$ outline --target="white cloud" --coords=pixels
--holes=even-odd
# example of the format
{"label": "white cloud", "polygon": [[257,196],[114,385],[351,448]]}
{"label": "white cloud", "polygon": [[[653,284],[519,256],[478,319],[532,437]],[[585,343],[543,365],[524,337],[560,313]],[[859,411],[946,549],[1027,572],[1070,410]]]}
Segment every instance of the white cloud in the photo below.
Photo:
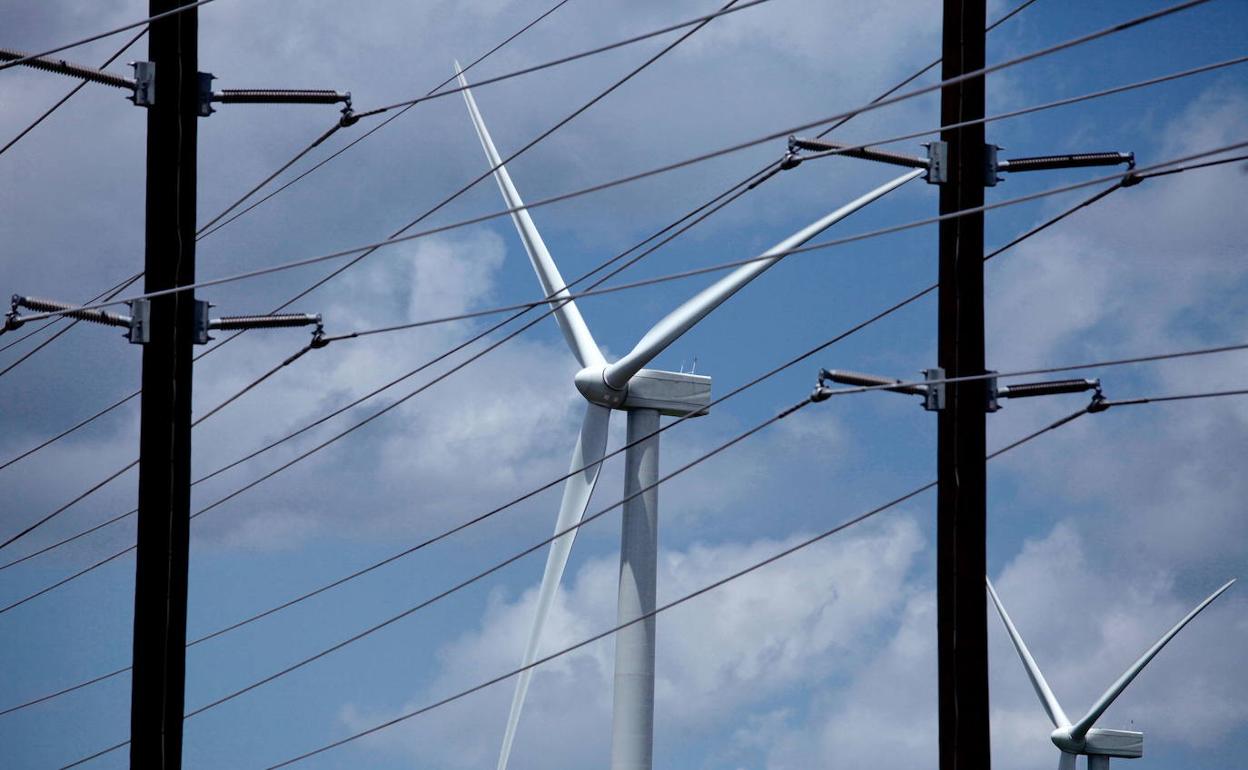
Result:
{"label": "white cloud", "polygon": [[[791,689],[845,676],[873,653],[873,643],[904,601],[903,583],[922,544],[915,522],[903,518],[856,533],[826,540],[659,616],[656,692],[658,746],[670,751],[742,718],[754,718],[754,708]],[[541,666],[534,677],[513,758],[513,767],[581,767],[601,763],[608,744],[613,647],[599,642]],[[435,713],[377,736],[373,744],[388,751],[413,752],[442,767],[477,767],[492,760],[514,684],[510,680],[473,697],[471,706]],[[442,673],[422,697],[412,701],[404,710],[515,667],[531,619],[535,590],[529,589],[515,601],[496,593],[478,628],[445,647],[438,658]],[[556,599],[539,654],[555,651],[614,625],[617,565],[614,559],[595,559],[584,565]],[[660,604],[688,593],[800,540],[798,536],[780,540],[759,540],[744,544],[697,544],[683,551],[664,551],[660,560]],[[348,726],[358,728],[383,718],[357,706],[345,713]]]}

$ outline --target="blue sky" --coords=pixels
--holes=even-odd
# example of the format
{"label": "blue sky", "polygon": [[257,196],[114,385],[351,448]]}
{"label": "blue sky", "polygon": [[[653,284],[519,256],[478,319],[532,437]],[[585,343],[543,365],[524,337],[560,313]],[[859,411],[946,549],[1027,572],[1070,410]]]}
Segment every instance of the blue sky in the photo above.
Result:
{"label": "blue sky", "polygon": [[[659,618],[656,766],[724,769],[861,765],[935,767],[934,496],[927,495]],[[1074,422],[991,465],[989,565],[999,591],[1068,712],[1078,712],[1198,599],[1248,566],[1244,457],[1248,402],[1235,398],[1117,409]],[[197,637],[370,563],[564,474],[581,408],[571,380],[577,366],[549,320],[340,442],[195,521],[188,633]],[[816,3],[779,0],[719,20],[508,167],[529,201],[645,169],[858,106],[939,55],[938,2]],[[1161,178],[1118,193],[991,262],[986,272],[989,367],[1003,371],[1241,342],[1247,335],[1243,167],[1231,165]],[[660,601],[676,597],[933,478],[935,422],[908,397],[869,393],[812,406],[662,487]],[[265,767],[507,671],[518,663],[542,568],[539,555],[280,680],[186,722],[186,767]],[[201,11],[201,66],[223,86],[350,89],[360,109],[422,94],[549,6],[524,0],[465,4],[368,0],[351,8],[320,0],[220,0]],[[90,297],[141,267],[144,115],[112,89],[88,88],[0,158],[4,290],[70,300]],[[487,168],[460,98],[423,103],[308,179],[199,244],[199,275],[212,278],[381,239]],[[925,228],[793,257],[767,273],[654,362],[671,370],[694,363],[722,394],[936,280],[936,231]],[[191,650],[186,706],[196,708],[398,612],[550,534],[558,489],[334,591]],[[1233,768],[1248,762],[1247,600],[1237,586],[1176,639],[1099,723],[1146,732],[1146,753],[1135,768]],[[384,249],[297,304],[338,333],[533,299],[539,291],[512,225],[503,219]],[[1235,68],[989,126],[1005,157],[1096,150],[1133,150],[1142,166],[1244,140],[1248,100],[1242,68]],[[302,358],[196,430],[195,474],[206,473],[344,404],[486,327],[474,320],[337,343]],[[0,617],[0,709],[129,663],[134,560],[126,557]],[[990,77],[988,113],[1002,112],[1239,56],[1248,42],[1248,6],[1218,0],[1176,16]],[[566,277],[587,271],[783,153],[779,141],[673,173],[537,210],[533,215]],[[788,170],[620,276],[630,281],[750,256],[893,175],[894,169],[837,158]],[[0,457],[8,458],[131,392],[139,383],[139,351],[110,329],[79,327],[1,379]],[[935,363],[935,300],[929,297],[664,435],[662,467],[670,470],[807,395],[820,366],[909,376]],[[612,644],[603,640],[537,671],[512,758],[516,769],[602,766],[609,752]],[[301,764],[310,768],[493,768],[512,691],[509,682]],[[204,222],[332,123],[332,108],[227,105],[200,124],[200,219]],[[16,531],[135,457],[138,410],[134,403],[0,472],[4,532]],[[6,768],[56,768],[127,736],[129,678],[121,677],[0,718]],[[501,152],[518,148],[662,47],[656,40],[475,91]],[[709,4],[571,2],[472,72],[477,80],[714,10]],[[589,524],[580,535],[542,649],[553,652],[613,624],[619,514]],[[994,759],[999,767],[1052,767],[1047,722],[995,617],[990,624]],[[990,35],[988,61],[1004,61],[1164,5],[1041,0]],[[0,7],[5,46],[40,49],[144,16],[144,2]],[[1244,354],[1091,371],[1113,398],[1243,387],[1248,369]],[[622,355],[653,321],[711,279],[702,277],[584,300],[580,309],[608,354]],[[304,331],[250,334],[196,366],[196,413],[202,413],[305,344]],[[129,520],[2,572],[0,599],[5,605],[131,543]],[[194,490],[198,510],[441,372],[435,367],[404,386]],[[132,508],[136,477],[128,473],[8,550],[6,561]],[[7,140],[70,87],[58,76],[10,69],[0,73],[0,139]],[[329,271],[320,265],[200,291],[226,314],[266,311]],[[938,100],[932,94],[853,120],[833,137],[861,143],[937,126]],[[935,215],[937,189],[916,181],[831,230],[827,239]],[[1081,395],[1011,403],[989,419],[989,447],[998,447],[1084,405]],[[990,249],[1086,197],[1091,189],[995,211],[986,218]],[[1094,177],[1099,170],[1013,176],[988,193],[997,201]],[[500,209],[496,188],[487,180],[428,221],[436,226]],[[608,461],[589,511],[620,499],[623,463]],[[121,44],[115,37],[65,55],[98,64]],[[319,158],[367,130],[363,121],[312,154]],[[125,751],[86,766],[124,768]],[[623,444],[623,420],[615,420],[610,447]],[[30,347],[0,352],[0,368]]]}

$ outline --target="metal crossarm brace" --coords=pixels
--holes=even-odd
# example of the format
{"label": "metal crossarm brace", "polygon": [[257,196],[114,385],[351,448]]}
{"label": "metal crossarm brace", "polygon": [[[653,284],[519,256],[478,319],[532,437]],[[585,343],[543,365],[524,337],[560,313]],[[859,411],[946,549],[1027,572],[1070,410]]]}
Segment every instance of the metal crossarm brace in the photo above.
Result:
{"label": "metal crossarm brace", "polygon": [[[74,304],[14,294],[11,299],[12,309],[5,317],[4,330],[16,330],[26,322],[17,313],[18,307],[43,313],[56,313],[79,320],[128,329],[127,337],[134,345],[150,342],[150,300],[145,298],[130,301],[131,315],[127,316],[98,309],[76,309]],[[228,316],[213,319],[209,318],[210,303],[196,299],[194,307],[194,344],[207,344],[211,339],[209,330],[240,330],[316,326],[316,337],[322,336],[322,316],[318,314],[283,314]]]}
{"label": "metal crossarm brace", "polygon": [[789,142],[790,150],[797,149],[818,152],[835,152],[844,156],[874,161],[891,165],[913,168],[927,168],[929,164],[926,159],[870,148],[864,148],[812,139],[796,137],[790,137]]}
{"label": "metal crossarm brace", "polygon": [[907,394],[927,396],[927,386],[921,385],[899,385],[902,381],[897,379],[843,370],[830,370],[822,369],[819,375],[820,385],[826,380],[849,385],[867,387],[897,384],[899,387],[886,387],[881,389]]}

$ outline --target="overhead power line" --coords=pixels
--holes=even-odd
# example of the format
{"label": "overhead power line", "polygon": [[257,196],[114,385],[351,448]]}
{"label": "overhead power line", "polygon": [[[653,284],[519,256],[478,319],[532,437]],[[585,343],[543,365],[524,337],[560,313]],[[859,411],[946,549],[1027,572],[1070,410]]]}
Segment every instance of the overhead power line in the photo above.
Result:
{"label": "overhead power line", "polygon": [[[742,142],[648,170],[522,205],[446,225],[312,257],[287,262],[234,275],[200,282],[170,291],[183,291],[242,280],[363,253],[370,254],[384,246],[400,243],[506,216],[521,210],[530,210],[666,173],[755,146],[782,137],[896,103],[954,84],[995,72],[1094,40],[1209,0],[1191,0],[1186,3],[1043,49],[886,99],[870,103],[859,108],[790,127]],[[828,154],[841,154],[896,140],[896,138],[844,147]],[[161,296],[158,292],[112,302],[117,305],[138,298]],[[954,124],[964,126],[984,122],[987,118]],[[69,310],[92,309],[106,305],[97,304],[73,308]],[[1045,108],[1067,104],[1068,99],[1048,104]],[[46,316],[34,315],[29,318],[34,321]],[[1228,66],[1233,61],[1212,66]],[[919,136],[932,132],[924,131],[913,135]],[[1010,115],[1024,114],[1017,110]],[[1177,159],[1169,163],[1178,163],[1183,159]],[[1237,149],[1237,144],[1226,149]],[[514,155],[503,162],[509,162]]]}
{"label": "overhead power line", "polygon": [[[0,550],[19,540],[105,486],[120,477],[139,464],[139,460],[135,459],[112,473],[66,503],[15,533],[0,543]],[[193,428],[269,378],[282,368],[291,364],[311,349],[321,345],[314,337],[313,341],[220,403],[191,423]],[[7,462],[4,467],[41,447],[37,447]],[[25,560],[31,555],[8,563],[0,567],[2,569]],[[117,520],[137,512],[137,508],[116,519]],[[11,605],[0,610],[4,612],[16,605]],[[52,438],[40,446],[45,446],[56,438]],[[78,535],[62,542],[68,542]],[[133,397],[129,396],[120,404]]]}
{"label": "overhead power line", "polygon": [[[264,770],[278,770],[432,711],[477,692],[608,637],[627,627],[667,611],[818,543],[934,488],[937,482],[932,481],[892,499],[883,504],[779,551],[765,558],[643,614],[628,622],[617,625],[504,674],[459,691],[452,695],[299,755],[269,766]],[[1091,407],[1085,406],[991,453],[986,457],[991,460],[1092,412]],[[1191,398],[1231,394],[1227,392],[1215,394],[1191,394]],[[1157,397],[1143,401],[1156,403],[1165,397]],[[806,403],[790,407],[790,413]]]}
{"label": "overhead power line", "polygon": [[[1170,394],[1100,401],[1095,411],[1105,411],[1113,407],[1143,405],[1226,397],[1240,395],[1248,395],[1248,389],[1229,390]],[[131,670],[128,666],[98,676],[52,693],[46,694],[0,711],[0,717],[118,676]],[[1089,407],[1084,408],[998,450],[990,456],[995,457],[1089,412]],[[381,562],[370,568],[334,582],[309,596],[339,585],[354,577],[390,562],[408,553],[404,552]],[[248,620],[235,624],[191,642],[190,647],[252,621]],[[891,507],[934,486],[933,482],[885,505]],[[299,599],[277,607],[255,618],[263,617],[303,600]],[[558,483],[561,479],[541,488],[545,489]],[[874,514],[884,509],[873,509]],[[659,429],[665,431],[670,425]],[[470,524],[480,519],[473,519]]]}
{"label": "overhead power line", "polygon": [[[425,548],[554,486],[585,468],[574,470],[508,502],[399,552],[287,601],[195,639],[187,646],[193,646],[274,614],[346,583]],[[778,366],[713,400],[708,408],[722,403],[827,349],[832,345],[856,333],[911,304],[935,290],[937,285],[933,284],[927,287]],[[990,260],[1121,188],[1123,184],[1117,183],[1074,205],[985,255],[984,261]],[[106,674],[11,708],[15,710],[50,699],[126,672],[130,668],[124,667]],[[71,538],[70,540],[124,518],[128,513],[109,520]],[[690,418],[686,415],[660,427],[656,434],[667,430]],[[605,455],[604,460],[627,450],[627,445]],[[108,562],[129,551],[124,551],[109,557]],[[648,440],[652,436],[645,436],[638,440]]]}
{"label": "overhead power line", "polygon": [[[64,96],[46,110],[0,149],[0,156],[8,150],[64,104],[91,81],[84,79]],[[102,70],[118,58],[142,37],[146,34],[147,30],[146,26],[99,66]]]}
{"label": "overhead power line", "polygon": [[[351,339],[460,321],[547,305],[556,296],[552,294],[544,298],[402,323],[347,332],[327,337],[327,342]],[[615,293],[732,269],[743,264],[759,261],[764,257],[752,257],[746,259],[723,262],[688,270],[606,287],[566,293],[561,297],[573,300]],[[1149,178],[1177,173],[1191,169],[1217,166],[1244,161],[1248,156],[1236,156],[1228,158],[1185,166],[1175,169],[1126,174],[1122,179],[1129,185]],[[784,252],[783,256],[820,250],[848,242],[843,240],[812,245]],[[1090,186],[1115,177],[1111,175],[1079,186]],[[1013,199],[997,205],[1027,202],[1020,199]],[[820,153],[819,158],[830,156]],[[855,235],[854,240],[862,240]],[[1115,188],[1122,186],[1121,181]]]}
{"label": "overhead power line", "polygon": [[[811,546],[913,498],[937,486],[934,481],[895,498],[877,507],[772,554],[765,558],[643,614],[632,620],[617,625],[544,657],[451,695],[421,708],[409,711],[399,716],[270,766],[265,770],[277,770],[294,764],[442,707],[460,699],[612,635],[623,629],[667,611]],[[1086,408],[1036,431],[989,455],[989,459],[1022,445],[1087,413]],[[791,413],[809,404],[809,400],[794,405],[769,422]]]}
{"label": "overhead power line", "polygon": [[37,53],[28,54],[13,60],[0,63],[0,70],[6,70],[11,67],[26,63],[89,43],[139,27],[145,27],[153,22],[176,15],[215,1],[216,0],[198,0],[198,2],[190,3],[139,21],[134,22],[69,43]]}
{"label": "overhead power line", "polygon": [[[81,428],[139,395],[141,391],[136,391],[51,438],[7,461],[0,465],[0,470]],[[465,66],[463,71],[467,72],[513,41],[567,3],[569,0],[561,0]],[[210,225],[236,208],[265,184],[295,162],[323,140],[329,134],[324,134],[316,140],[263,182],[250,190],[231,204],[209,223]],[[240,331],[227,337],[195,357],[196,362],[200,359],[236,338],[244,332]],[[0,352],[51,325],[55,321],[49,321],[38,328],[1,347]],[[121,283],[118,287],[123,290],[143,276],[144,272],[140,271]],[[455,79],[453,75],[430,90],[430,94]],[[92,302],[118,289],[114,287],[87,302]],[[354,141],[348,147],[360,141],[376,130],[380,125]],[[303,295],[288,301],[274,311],[282,310]],[[202,238],[207,225],[199,229],[197,239]],[[384,121],[382,125],[389,122],[403,113],[399,113]]]}
{"label": "overhead power line", "polygon": [[26,55],[0,64],[0,71],[16,66],[26,64],[32,61],[132,29],[140,27],[145,27],[152,22],[188,11],[215,1],[216,0],[199,0],[193,3],[128,24],[38,53]]}
{"label": "overhead power line", "polygon": [[[191,718],[232,700],[302,668],[399,621],[493,574],[528,555],[541,550],[552,542],[602,517],[631,500],[689,470],[805,407],[833,396],[892,389],[911,384],[902,382],[842,389],[821,389],[810,396],[755,425],[659,478],[652,484],[646,485],[545,539],[483,570],[424,601],[274,673],[186,713],[185,718]],[[1099,368],[1242,350],[1248,349],[1248,343],[1071,365],[923,381],[914,384],[935,384],[1071,371],[1076,369]],[[1091,405],[989,456],[993,457],[1095,409]],[[129,742],[121,742],[66,767],[71,767],[125,746]],[[920,490],[906,495],[903,500],[936,484],[932,482]]]}
{"label": "overhead power line", "polygon": [[[516,331],[431,381],[411,392],[398,401],[389,405],[284,464],[228,494],[196,512],[194,518],[218,506],[277,474],[381,416],[435,383],[482,356],[539,321],[543,315]],[[850,331],[814,348],[748,385],[749,387],[814,354],[845,337],[934,291],[936,287],[932,285],[900,302],[874,317],[854,327]],[[1106,189],[1008,243],[985,257],[989,259],[1068,216],[1078,210],[1102,198],[1122,186],[1123,182],[1119,181],[1116,185]],[[26,602],[72,580],[82,576],[112,561],[128,552],[131,548],[107,557],[80,571],[5,608],[0,608],[0,613]],[[743,390],[739,389],[712,403],[717,403]],[[124,515],[112,519],[112,521],[120,520]],[[673,423],[659,430],[663,430],[677,423]],[[267,611],[260,616],[272,614]],[[107,523],[93,528],[98,529]]]}
{"label": "overhead power line", "polygon": [[[213,227],[244,202],[305,156],[309,152],[321,144],[339,129],[356,123],[364,116],[360,114],[353,114],[337,121],[311,143],[212,219],[200,227],[197,232],[197,241],[221,229]],[[570,0],[561,0],[484,53],[478,56],[463,69],[466,73],[496,52],[504,47],[566,4]],[[451,76],[429,90],[426,94],[433,94],[456,78]],[[377,126],[346,146],[352,146],[376,131],[381,126]],[[295,180],[309,174],[325,162],[321,162]],[[235,216],[220,226],[224,227],[239,217]],[[331,158],[345,150],[345,148],[335,153]],[[252,210],[254,206],[241,213]]]}
{"label": "overhead power line", "polygon": [[[398,108],[400,111],[238,213],[218,227],[203,233],[204,238],[243,216],[300,181],[422,102],[463,91],[458,87],[443,91],[443,87],[455,79],[454,75],[421,97],[362,112],[353,116],[353,122]],[[754,0],[748,2],[609,44],[498,76],[484,79],[474,83],[474,87],[491,84],[592,56],[666,34],[680,29],[709,21],[721,16],[749,8],[770,0]],[[295,162],[301,155],[285,164],[251,192],[256,192]],[[471,65],[463,70],[466,74]]]}
{"label": "overhead power line", "polygon": [[[665,167],[567,193],[560,194],[523,206],[515,207],[359,247],[303,259],[162,291],[149,293],[125,300],[91,304],[30,315],[30,321],[67,313],[98,309],[130,301],[238,281],[352,255],[363,249],[370,254],[382,246],[409,241],[509,215],[517,211],[534,208],[577,197],[658,173],[672,167]],[[772,253],[770,257],[815,251],[940,222],[946,220],[1019,204],[1127,177],[1145,177],[1165,168],[1198,159],[1223,154],[1248,146],[1248,139],[1138,168],[1132,172],[1112,174],[958,211],[870,231],[857,235]],[[763,258],[753,257],[701,269],[701,272],[710,272],[756,261]],[[839,154],[872,146],[868,143],[845,147],[825,154]],[[684,275],[695,275],[697,271],[687,271]]]}
{"label": "overhead power line", "polygon": [[[513,160],[567,124],[643,71],[708,24],[717,15],[711,15],[695,25],[690,29],[605,89],[503,160],[495,167],[489,169],[429,210],[397,231],[391,238],[396,237],[451,202],[496,171],[500,167]],[[304,296],[333,277],[370,255],[375,249],[363,252],[281,306],[278,310]],[[0,544],[0,548],[5,547],[63,511],[64,507],[49,515]],[[734,6],[740,0],[730,0],[721,10]],[[51,316],[37,314],[28,318],[34,320]],[[190,284],[182,286],[181,290],[193,290]],[[77,308],[70,308],[62,312],[78,312]]]}
{"label": "overhead power line", "polygon": [[[772,173],[766,173],[773,164],[769,164],[758,171],[752,174],[700,206],[694,209],[642,241],[596,267],[567,285],[571,287],[587,279],[601,270],[683,222],[699,214],[690,224],[682,228],[672,236],[664,240],[656,246],[649,249],[591,285],[591,289],[595,288],[605,281],[646,256],[722,208],[745,192],[752,189],[771,178]],[[260,454],[345,411],[397,384],[424,369],[486,336],[512,320],[518,318],[526,312],[528,308],[521,310],[509,318],[479,333],[466,341],[455,346],[448,352],[436,357],[359,399],[300,429],[254,452],[203,477],[196,482],[205,480],[254,457]],[[135,512],[131,511],[117,516],[19,559],[0,566],[2,569],[58,547],[99,529],[121,520]],[[466,72],[485,58],[502,47],[564,4],[567,0],[562,0],[521,29],[469,64],[464,70]],[[871,103],[878,102],[911,82],[939,63],[938,58],[936,61],[922,68],[873,99]],[[331,156],[302,174],[293,181],[297,181],[329,160],[360,141],[386,124],[392,121],[411,108],[407,106],[402,110]],[[0,465],[0,469],[65,435],[113,408],[109,407],[102,412],[49,440],[3,465]],[[1036,0],[1026,0],[986,28],[990,31],[1006,21],[1032,4]],[[819,136],[824,136],[851,120],[854,115],[850,115],[841,119],[823,131]],[[529,328],[534,324],[528,324],[517,332],[511,334],[504,338],[504,342],[515,337],[519,333]],[[432,93],[453,80],[455,76],[451,76],[428,93]],[[224,344],[238,335],[234,335],[219,344]],[[233,205],[246,199],[251,193],[250,192]],[[219,345],[207,350],[205,354],[220,346]],[[119,405],[129,399],[124,399],[113,406]],[[301,156],[298,156],[287,165],[288,166]],[[227,209],[218,219],[231,209]],[[138,395],[137,391],[131,397]],[[202,233],[205,228],[200,228]],[[287,304],[296,300],[292,299]]]}
{"label": "overhead power line", "polygon": [[[354,140],[268,194],[231,219],[233,221],[276,196],[344,153],[369,136],[404,114],[418,102],[413,102]],[[942,61],[938,58],[931,63],[920,69],[879,96],[874,101],[878,101],[885,98],[937,66]],[[986,28],[991,31],[1037,1],[1025,0]],[[832,126],[828,127],[820,136],[826,135],[849,120],[851,116],[842,119]],[[269,181],[279,173],[293,163],[301,154],[270,176]],[[453,76],[425,95],[430,95],[455,78]],[[565,59],[578,58],[590,52]],[[554,66],[550,62],[542,66]],[[479,81],[474,85],[478,86],[483,84]],[[467,72],[470,66],[463,71]]]}

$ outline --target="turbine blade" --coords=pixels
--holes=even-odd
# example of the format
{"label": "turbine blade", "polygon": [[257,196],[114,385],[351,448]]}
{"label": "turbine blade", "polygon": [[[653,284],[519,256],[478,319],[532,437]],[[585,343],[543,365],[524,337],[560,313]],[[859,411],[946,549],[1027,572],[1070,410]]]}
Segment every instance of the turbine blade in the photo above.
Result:
{"label": "turbine blade", "polygon": [[1076,761],[1077,755],[1068,753],[1063,751],[1060,754],[1058,770],[1076,770]]}
{"label": "turbine blade", "polygon": [[1087,713],[1071,730],[1071,736],[1077,740],[1084,738],[1095,722],[1140,672],[1176,634],[1210,604],[1233,585],[1236,579],[1231,579],[1199,604],[1164,635],[1106,690]]}
{"label": "turbine blade", "polygon": [[[603,365],[605,361],[574,301],[566,298],[568,294],[565,283],[527,209],[520,209],[511,215],[545,295],[554,297],[550,303],[557,323],[569,347],[582,366]],[[507,207],[513,209],[524,205],[495,147],[457,60],[455,68],[465,101],[475,128]]]}
{"label": "turbine blade", "polygon": [[1004,624],[1018,654],[1026,670],[1033,687],[1051,721],[1056,728],[1070,728],[1071,723],[1048,684],[1024,641],[1005,609],[990,580],[985,578],[989,594]]}
{"label": "turbine blade", "polygon": [[[611,409],[587,402],[580,434],[571,459],[571,471],[580,471],[566,481],[559,513],[555,527],[556,533],[566,530],[581,520],[588,504],[598,477],[601,464],[585,467],[602,459],[605,454]],[[572,530],[552,542],[539,591],[536,613],[524,651],[522,665],[527,666],[535,660],[542,630],[566,565],[577,530]],[[527,669],[519,674],[499,757],[498,770],[505,770],[513,743],[521,711],[533,670]]]}
{"label": "turbine blade", "polygon": [[629,379],[672,343],[722,303],[777,262],[786,252],[803,244],[827,228],[907,182],[923,174],[923,170],[915,170],[907,173],[879,187],[807,226],[762,254],[763,259],[744,264],[685,302],[653,326],[627,355],[606,369],[604,377],[608,385],[622,389]]}

